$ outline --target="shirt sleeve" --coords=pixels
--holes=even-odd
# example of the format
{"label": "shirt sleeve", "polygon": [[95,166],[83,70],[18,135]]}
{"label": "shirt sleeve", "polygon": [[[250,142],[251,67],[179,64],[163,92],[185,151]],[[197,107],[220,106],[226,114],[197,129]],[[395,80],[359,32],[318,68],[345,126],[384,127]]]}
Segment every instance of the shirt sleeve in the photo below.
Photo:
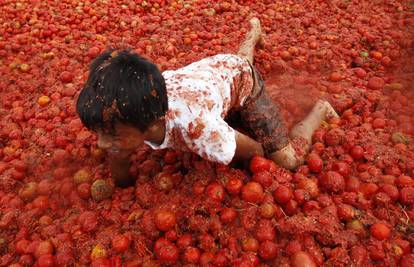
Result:
{"label": "shirt sleeve", "polygon": [[235,155],[236,147],[235,131],[219,116],[214,116],[211,114],[206,114],[196,118],[188,123],[187,125],[182,125],[182,135],[188,149],[205,159],[224,164],[229,164]]}
{"label": "shirt sleeve", "polygon": [[232,101],[235,106],[242,106],[247,98],[247,97],[251,95],[253,89],[254,83],[253,69],[248,60],[237,55],[229,54],[221,54],[210,58],[208,62],[209,66],[213,68],[217,71],[217,75],[221,75],[224,81],[229,83],[231,87],[231,97]]}

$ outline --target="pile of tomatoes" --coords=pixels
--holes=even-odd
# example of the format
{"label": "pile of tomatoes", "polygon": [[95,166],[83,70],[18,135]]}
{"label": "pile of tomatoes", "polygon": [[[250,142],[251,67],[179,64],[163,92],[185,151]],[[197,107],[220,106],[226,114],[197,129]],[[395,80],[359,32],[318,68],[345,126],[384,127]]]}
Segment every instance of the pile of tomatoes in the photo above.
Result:
{"label": "pile of tomatoes", "polygon": [[[406,0],[349,1],[345,0],[325,1],[249,1],[163,0],[107,1],[103,0],[21,1],[0,0],[0,266],[218,266],[414,266],[414,31],[414,3]],[[96,136],[83,127],[75,111],[76,98],[86,78],[89,62],[107,48],[130,48],[155,62],[161,70],[175,69],[202,58],[219,53],[235,53],[249,28],[249,18],[255,16],[261,19],[265,43],[256,49],[255,64],[264,76],[269,93],[281,107],[289,127],[304,117],[318,97],[329,100],[341,116],[325,122],[314,134],[312,148],[303,165],[292,173],[261,157],[255,157],[245,166],[225,166],[208,162],[192,154],[169,150],[153,151],[144,145],[131,156],[131,172],[137,179],[136,186],[124,189],[114,187],[105,159],[105,152],[96,147]]]}

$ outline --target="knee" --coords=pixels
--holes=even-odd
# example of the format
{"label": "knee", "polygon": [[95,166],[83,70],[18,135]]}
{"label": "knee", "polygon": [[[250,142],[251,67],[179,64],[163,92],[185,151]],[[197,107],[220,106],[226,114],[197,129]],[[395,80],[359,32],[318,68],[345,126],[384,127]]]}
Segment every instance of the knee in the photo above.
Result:
{"label": "knee", "polygon": [[293,170],[297,168],[298,166],[297,162],[293,159],[286,157],[287,156],[282,153],[276,152],[275,153],[271,155],[271,158],[277,165],[289,170]]}
{"label": "knee", "polygon": [[297,154],[291,145],[292,144],[288,144],[286,147],[279,150],[270,155],[270,158],[278,165],[287,169],[292,170],[296,169],[297,167],[301,165],[304,161],[303,157],[298,157]]}

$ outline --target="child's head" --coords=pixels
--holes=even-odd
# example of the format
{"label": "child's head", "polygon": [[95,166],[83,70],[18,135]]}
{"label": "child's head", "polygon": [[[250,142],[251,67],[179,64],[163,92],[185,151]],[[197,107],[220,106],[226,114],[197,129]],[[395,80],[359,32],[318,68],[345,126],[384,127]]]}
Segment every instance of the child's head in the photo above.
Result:
{"label": "child's head", "polygon": [[151,124],[155,122],[166,113],[168,106],[166,88],[164,79],[157,66],[136,54],[126,50],[119,51],[114,50],[103,53],[92,62],[88,79],[78,98],[77,105],[77,110],[81,120],[87,128],[107,136],[113,136],[121,134],[117,132],[117,129],[124,129],[125,127],[134,128],[140,133],[144,133]]}

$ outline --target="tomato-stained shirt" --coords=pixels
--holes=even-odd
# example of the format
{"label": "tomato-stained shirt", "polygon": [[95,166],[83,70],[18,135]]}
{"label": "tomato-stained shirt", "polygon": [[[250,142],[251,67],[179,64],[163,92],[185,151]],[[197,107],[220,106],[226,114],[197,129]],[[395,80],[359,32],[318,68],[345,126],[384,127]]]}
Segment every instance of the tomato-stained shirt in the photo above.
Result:
{"label": "tomato-stained shirt", "polygon": [[165,117],[165,123],[166,131],[163,143],[159,145],[146,141],[146,143],[154,149],[172,148],[178,150],[193,152],[210,161],[228,164],[233,159],[236,149],[235,131],[224,120],[230,109],[241,107],[252,91],[254,80],[251,66],[247,60],[236,55],[228,54],[219,54],[193,63],[177,70],[163,72],[167,90],[169,108]]}

